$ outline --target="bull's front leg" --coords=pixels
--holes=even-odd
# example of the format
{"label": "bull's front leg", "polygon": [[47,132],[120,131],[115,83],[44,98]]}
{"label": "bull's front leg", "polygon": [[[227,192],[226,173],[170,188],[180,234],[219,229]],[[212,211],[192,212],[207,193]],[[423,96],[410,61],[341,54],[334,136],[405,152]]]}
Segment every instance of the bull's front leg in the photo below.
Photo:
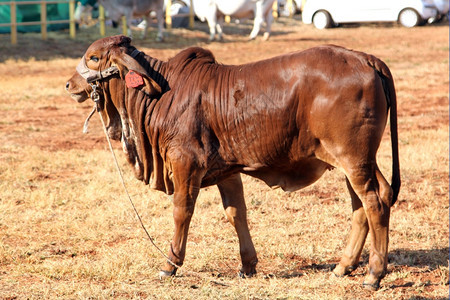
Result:
{"label": "bull's front leg", "polygon": [[238,236],[240,247],[240,254],[242,263],[242,267],[240,271],[240,276],[242,277],[251,276],[256,274],[256,265],[258,261],[256,253],[249,231],[247,220],[247,211],[243,191],[243,187],[240,174],[235,174],[218,184],[218,185],[226,215],[229,221],[235,228]]}
{"label": "bull's front leg", "polygon": [[185,258],[187,240],[190,222],[193,215],[195,203],[199,192],[203,172],[187,166],[189,164],[184,164],[173,168],[174,180],[174,187],[173,214],[175,230],[168,257],[171,262],[167,262],[160,272],[160,278],[172,276],[176,275],[177,267],[173,265],[182,266]]}

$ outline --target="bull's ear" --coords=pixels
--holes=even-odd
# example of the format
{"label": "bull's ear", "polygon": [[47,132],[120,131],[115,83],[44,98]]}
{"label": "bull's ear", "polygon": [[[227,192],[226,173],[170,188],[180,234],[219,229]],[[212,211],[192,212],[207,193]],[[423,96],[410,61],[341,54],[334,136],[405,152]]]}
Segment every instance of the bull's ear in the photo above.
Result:
{"label": "bull's ear", "polygon": [[160,94],[162,89],[150,76],[146,70],[133,58],[129,55],[123,52],[118,49],[111,50],[111,61],[116,64],[119,69],[121,78],[125,78],[126,74],[131,70],[137,73],[142,76],[144,83],[142,86],[135,87],[143,91],[147,94],[151,96],[155,96]]}

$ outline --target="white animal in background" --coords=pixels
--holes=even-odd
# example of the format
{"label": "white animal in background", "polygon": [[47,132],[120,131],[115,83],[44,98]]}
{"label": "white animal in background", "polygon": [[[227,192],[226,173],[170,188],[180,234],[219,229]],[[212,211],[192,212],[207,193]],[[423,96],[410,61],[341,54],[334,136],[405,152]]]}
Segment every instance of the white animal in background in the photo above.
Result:
{"label": "white animal in background", "polygon": [[217,32],[218,40],[223,40],[223,33],[222,28],[224,16],[229,16],[237,18],[249,18],[254,17],[254,21],[253,28],[248,39],[255,39],[259,32],[262,24],[266,22],[266,29],[264,35],[264,41],[269,38],[271,27],[273,21],[272,8],[274,0],[193,0],[193,7],[195,15],[202,21],[207,21],[209,26],[210,34],[209,41],[214,40]]}

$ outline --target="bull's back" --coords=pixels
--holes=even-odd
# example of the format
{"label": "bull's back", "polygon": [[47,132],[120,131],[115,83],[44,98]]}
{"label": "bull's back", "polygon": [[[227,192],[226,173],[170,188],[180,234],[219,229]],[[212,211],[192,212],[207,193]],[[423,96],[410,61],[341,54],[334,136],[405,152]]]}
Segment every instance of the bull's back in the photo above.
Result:
{"label": "bull's back", "polygon": [[[246,65],[231,67],[225,72],[227,79],[222,79],[219,85],[225,89],[218,94],[215,90],[212,101],[216,101],[212,125],[218,133],[225,158],[246,165],[269,165],[282,162],[287,164],[313,156],[320,145],[320,140],[336,142],[336,135],[348,134],[367,117],[373,118],[382,132],[377,134],[376,140],[380,139],[386,120],[386,101],[380,101],[382,91],[381,82],[373,68],[368,65],[364,57],[358,53],[335,47],[320,47]],[[342,125],[342,130],[335,129]]]}

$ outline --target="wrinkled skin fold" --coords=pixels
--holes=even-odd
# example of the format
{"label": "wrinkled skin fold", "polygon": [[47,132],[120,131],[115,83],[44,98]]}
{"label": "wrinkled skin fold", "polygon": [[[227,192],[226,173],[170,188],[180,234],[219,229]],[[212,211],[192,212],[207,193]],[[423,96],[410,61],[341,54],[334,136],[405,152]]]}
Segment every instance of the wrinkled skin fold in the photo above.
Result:
{"label": "wrinkled skin fold", "polygon": [[[97,82],[101,97],[101,114],[106,121],[109,137],[122,141],[124,151],[138,178],[157,190],[174,195],[173,214],[175,229],[168,257],[179,266],[183,265],[189,228],[199,190],[203,187],[217,185],[228,220],[235,227],[239,240],[242,265],[241,276],[250,276],[256,273],[257,255],[248,229],[246,208],[240,172],[262,180],[272,187],[279,187],[287,191],[294,191],[307,186],[318,180],[325,171],[337,168],[345,174],[353,211],[351,232],[341,260],[333,272],[338,276],[349,274],[358,264],[367,235],[371,237],[368,273],[363,284],[370,289],[377,289],[387,270],[388,237],[390,209],[397,199],[400,187],[397,126],[396,97],[392,76],[387,66],[380,60],[371,55],[330,45],[318,47],[248,64],[235,66],[218,64],[210,51],[196,47],[186,49],[167,61],[162,61],[135,50],[128,37],[116,36],[98,40],[89,47],[84,55],[87,68],[97,71],[116,66],[120,72]],[[376,154],[389,117],[392,151],[392,181],[391,186],[377,167]],[[76,72],[67,83],[66,89],[77,102],[87,100],[92,87]],[[127,87],[125,78],[130,69],[141,76],[143,83],[135,87]],[[162,269],[162,277],[176,274],[176,268],[168,263]]]}

